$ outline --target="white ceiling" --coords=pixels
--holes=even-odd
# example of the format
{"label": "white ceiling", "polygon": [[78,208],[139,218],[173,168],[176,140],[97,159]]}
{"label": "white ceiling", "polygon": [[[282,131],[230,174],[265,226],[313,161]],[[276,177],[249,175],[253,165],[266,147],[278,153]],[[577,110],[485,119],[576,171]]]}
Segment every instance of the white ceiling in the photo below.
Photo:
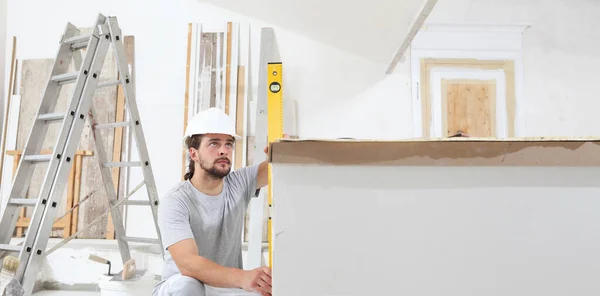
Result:
{"label": "white ceiling", "polygon": [[381,64],[385,67],[391,62],[394,55],[402,43],[425,1],[426,0],[370,0],[366,1],[346,0],[199,0],[282,28],[307,37],[318,42]]}

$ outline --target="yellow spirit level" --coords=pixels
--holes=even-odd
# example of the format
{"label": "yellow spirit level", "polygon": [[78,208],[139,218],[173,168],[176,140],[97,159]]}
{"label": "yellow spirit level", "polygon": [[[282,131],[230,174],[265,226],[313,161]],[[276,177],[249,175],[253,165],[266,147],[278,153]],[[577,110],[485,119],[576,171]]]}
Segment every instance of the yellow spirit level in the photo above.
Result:
{"label": "yellow spirit level", "polygon": [[[267,111],[268,117],[268,136],[267,140],[269,144],[283,137],[283,121],[282,70],[282,62],[273,62],[268,64],[267,69],[267,78],[268,86],[267,99],[268,107]],[[272,245],[273,245],[271,211],[272,213],[272,173],[271,164],[268,165],[268,201],[269,209],[268,228],[269,262],[269,267],[272,267],[273,254]]]}

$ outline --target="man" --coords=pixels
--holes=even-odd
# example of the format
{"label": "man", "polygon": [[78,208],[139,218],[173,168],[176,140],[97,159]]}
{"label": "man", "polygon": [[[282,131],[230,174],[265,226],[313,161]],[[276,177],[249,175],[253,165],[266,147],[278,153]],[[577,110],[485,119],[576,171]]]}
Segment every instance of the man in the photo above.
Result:
{"label": "man", "polygon": [[241,239],[244,218],[250,199],[257,196],[258,190],[268,184],[267,162],[231,171],[231,162],[235,141],[241,139],[235,132],[234,122],[220,108],[211,108],[196,115],[188,125],[184,139],[190,156],[188,171],[183,180],[163,198],[159,207],[158,218],[165,254],[165,260],[162,273],[162,281],[158,283],[154,289],[153,296],[204,296],[208,289],[239,295],[271,295],[271,271],[267,266],[247,271],[242,269]]}

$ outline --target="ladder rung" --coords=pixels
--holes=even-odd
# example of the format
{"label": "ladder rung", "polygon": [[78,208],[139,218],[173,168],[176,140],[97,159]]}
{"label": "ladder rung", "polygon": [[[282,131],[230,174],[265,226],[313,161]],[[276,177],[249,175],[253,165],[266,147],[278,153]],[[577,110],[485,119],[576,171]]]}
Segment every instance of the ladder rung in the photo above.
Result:
{"label": "ladder rung", "polygon": [[[121,203],[122,204],[134,206],[146,206],[150,205],[150,202],[147,200],[129,200]],[[119,202],[119,200],[115,200],[110,202],[113,205]]]}
{"label": "ladder rung", "polygon": [[72,73],[68,73],[64,74],[56,75],[52,77],[52,81],[54,81],[60,83],[69,83],[74,82],[77,78],[79,74],[79,72],[74,72]]}
{"label": "ladder rung", "polygon": [[0,244],[0,250],[12,252],[20,252],[22,248],[21,246],[16,245],[12,245]]}
{"label": "ladder rung", "polygon": [[64,119],[65,115],[65,113],[49,113],[47,114],[43,114],[38,116],[39,121],[40,120],[43,120],[47,122],[60,121]]}
{"label": "ladder rung", "polygon": [[12,198],[14,199],[10,199],[9,203],[13,205],[24,206],[34,206],[37,204],[38,200],[34,198]]}
{"label": "ladder rung", "polygon": [[105,87],[110,86],[118,85],[122,83],[121,82],[120,80],[114,80],[116,81],[111,81],[99,83],[97,84],[97,88]]}
{"label": "ladder rung", "polygon": [[141,166],[141,162],[106,162],[108,163],[104,163],[104,167],[128,167]]}
{"label": "ladder rung", "polygon": [[148,238],[132,237],[123,237],[124,240],[128,242],[141,243],[159,244],[159,240],[157,239]]}
{"label": "ladder rung", "polygon": [[84,42],[80,43],[72,44],[71,47],[72,50],[78,50],[84,48],[86,48],[88,44],[87,42]]}
{"label": "ladder rung", "polygon": [[108,128],[123,127],[129,126],[132,123],[128,122],[115,122],[117,123],[99,124],[95,125],[95,128],[100,129]]}
{"label": "ladder rung", "polygon": [[80,35],[69,38],[64,41],[64,43],[70,44],[83,43],[87,43],[89,40],[91,36],[90,34],[86,34],[84,35]]}
{"label": "ladder rung", "polygon": [[43,154],[45,155],[26,155],[24,158],[24,160],[34,162],[44,162],[49,161],[52,159],[52,155],[48,154]]}

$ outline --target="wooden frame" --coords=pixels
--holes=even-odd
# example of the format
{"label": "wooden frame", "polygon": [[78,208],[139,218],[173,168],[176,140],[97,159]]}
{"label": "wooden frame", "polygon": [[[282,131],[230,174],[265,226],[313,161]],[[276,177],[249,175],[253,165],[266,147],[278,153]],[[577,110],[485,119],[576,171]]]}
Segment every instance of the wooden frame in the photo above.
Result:
{"label": "wooden frame", "polygon": [[[425,23],[413,41],[410,51],[411,87],[412,116],[413,120],[413,137],[432,137],[431,130],[426,128],[432,123],[425,107],[430,107],[427,97],[431,98],[425,89],[431,87],[431,83],[427,86],[428,82],[424,71],[430,61],[441,66],[450,66],[454,69],[465,70],[470,73],[475,69],[503,69],[510,73],[504,83],[509,84],[510,90],[505,92],[505,96],[510,99],[512,113],[507,112],[498,119],[510,121],[510,128],[506,127],[503,133],[506,137],[519,135],[523,126],[524,104],[525,96],[524,91],[523,40],[523,32],[529,28],[529,24],[479,24],[475,23],[453,24],[447,24]],[[500,87],[498,91],[504,91],[505,87]],[[489,72],[498,70],[486,70]]]}
{"label": "wooden frame", "polygon": [[506,86],[506,100],[508,133],[508,137],[513,137],[515,133],[516,104],[515,71],[514,60],[490,60],[446,58],[422,58],[420,62],[420,86],[419,90],[421,99],[421,127],[423,137],[429,137],[430,133],[432,118],[430,73],[433,68],[438,67],[467,68],[473,68],[485,70],[503,70],[505,74]]}
{"label": "wooden frame", "polygon": [[[79,215],[78,207],[71,211],[74,205],[78,205],[80,198],[81,180],[82,160],[83,156],[93,156],[93,151],[88,151],[80,150],[76,152],[74,165],[70,170],[67,188],[67,198],[65,207],[66,213],[63,217],[54,222],[53,229],[63,229],[62,237],[67,238],[77,231]],[[22,237],[24,230],[30,225],[30,218],[26,216],[26,208],[21,208],[16,226],[16,237]],[[23,152],[22,150],[11,150],[6,152],[6,155],[13,155],[13,179],[15,175]],[[52,150],[43,150],[40,154],[51,154]]]}

